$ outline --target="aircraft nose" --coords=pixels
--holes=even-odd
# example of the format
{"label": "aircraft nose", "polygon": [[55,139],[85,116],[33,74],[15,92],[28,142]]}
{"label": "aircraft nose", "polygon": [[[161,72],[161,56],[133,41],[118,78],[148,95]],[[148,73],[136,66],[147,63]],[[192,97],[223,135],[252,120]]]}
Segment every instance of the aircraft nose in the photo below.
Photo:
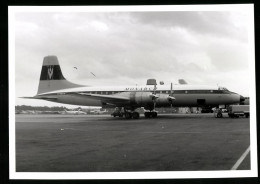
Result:
{"label": "aircraft nose", "polygon": [[241,94],[240,96],[240,102],[244,102],[245,100],[245,99]]}

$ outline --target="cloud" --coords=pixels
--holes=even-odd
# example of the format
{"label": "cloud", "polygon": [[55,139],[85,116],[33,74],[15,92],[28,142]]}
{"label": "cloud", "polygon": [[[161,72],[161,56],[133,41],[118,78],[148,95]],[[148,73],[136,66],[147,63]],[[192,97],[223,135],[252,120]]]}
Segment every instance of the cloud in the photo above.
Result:
{"label": "cloud", "polygon": [[[58,56],[64,76],[73,82],[84,83],[95,85],[145,84],[148,78],[154,78],[168,82],[177,81],[181,77],[190,83],[197,84],[213,84],[217,81],[229,85],[226,81],[230,81],[230,85],[234,85],[232,75],[242,71],[247,76],[248,61],[247,19],[247,15],[239,12],[202,12],[194,11],[184,12],[129,12],[61,13],[16,13],[15,34],[16,75],[17,95],[24,96],[36,94],[43,57],[47,55],[54,55]],[[236,90],[242,88],[248,89],[248,87],[239,85]],[[90,72],[94,73],[98,77],[93,77]],[[73,66],[78,67],[76,71]]]}

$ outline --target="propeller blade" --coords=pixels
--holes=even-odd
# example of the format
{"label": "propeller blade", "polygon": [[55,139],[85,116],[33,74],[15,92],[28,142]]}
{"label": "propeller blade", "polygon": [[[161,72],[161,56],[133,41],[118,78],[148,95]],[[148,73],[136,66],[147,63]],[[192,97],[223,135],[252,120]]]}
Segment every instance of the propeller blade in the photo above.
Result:
{"label": "propeller blade", "polygon": [[172,96],[173,92],[172,88],[173,86],[172,81],[171,84],[170,94],[168,98],[168,100],[169,100],[171,104],[171,109],[172,107],[173,100],[174,100],[176,99]]}
{"label": "propeller blade", "polygon": [[169,95],[168,100],[172,101],[176,99],[174,98],[176,97],[170,96]]}
{"label": "propeller blade", "polygon": [[154,107],[153,109],[155,110],[156,103],[156,99],[160,97],[157,95],[156,96],[156,91],[157,87],[156,89],[156,82],[154,85],[154,90],[152,96],[151,94],[152,98]]}
{"label": "propeller blade", "polygon": [[159,96],[155,94],[151,94],[150,96],[152,99],[153,100],[157,99],[158,97],[159,99]]}

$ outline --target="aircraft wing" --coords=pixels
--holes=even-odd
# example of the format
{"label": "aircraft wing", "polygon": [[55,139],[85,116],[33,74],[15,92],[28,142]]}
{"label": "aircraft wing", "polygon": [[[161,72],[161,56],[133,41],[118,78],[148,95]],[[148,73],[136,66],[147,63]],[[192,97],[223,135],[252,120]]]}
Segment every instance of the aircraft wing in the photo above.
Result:
{"label": "aircraft wing", "polygon": [[36,99],[49,100],[57,100],[57,98],[56,97],[52,97],[40,96],[35,96],[33,97],[19,97],[21,98],[32,99]]}
{"label": "aircraft wing", "polygon": [[77,93],[81,95],[93,97],[93,98],[102,100],[103,99],[119,100],[126,101],[131,100],[127,97],[115,95],[101,95],[97,94],[83,93]]}
{"label": "aircraft wing", "polygon": [[82,93],[77,93],[78,95],[82,95],[90,97],[94,99],[100,100],[100,101],[108,103],[113,104],[125,103],[129,101],[131,99],[128,97],[116,95],[102,95],[98,94]]}

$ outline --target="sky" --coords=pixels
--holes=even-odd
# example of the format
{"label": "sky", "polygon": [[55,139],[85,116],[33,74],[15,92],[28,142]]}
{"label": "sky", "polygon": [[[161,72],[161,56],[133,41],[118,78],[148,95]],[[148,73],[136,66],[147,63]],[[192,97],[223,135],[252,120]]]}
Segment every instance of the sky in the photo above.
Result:
{"label": "sky", "polygon": [[42,12],[16,12],[14,24],[15,32],[14,36],[15,44],[15,105],[56,106],[64,105],[45,101],[22,99],[17,97],[36,95],[39,81],[43,57],[49,55],[57,55],[64,77],[68,80],[79,84],[96,86],[145,85],[148,78],[155,78],[158,82],[163,80],[165,84],[178,83],[178,79],[184,79],[190,84],[220,85],[244,96],[249,96],[249,84],[250,78],[249,63],[255,61],[249,61],[248,14],[242,11],[195,11],[142,11],[82,12]]}

